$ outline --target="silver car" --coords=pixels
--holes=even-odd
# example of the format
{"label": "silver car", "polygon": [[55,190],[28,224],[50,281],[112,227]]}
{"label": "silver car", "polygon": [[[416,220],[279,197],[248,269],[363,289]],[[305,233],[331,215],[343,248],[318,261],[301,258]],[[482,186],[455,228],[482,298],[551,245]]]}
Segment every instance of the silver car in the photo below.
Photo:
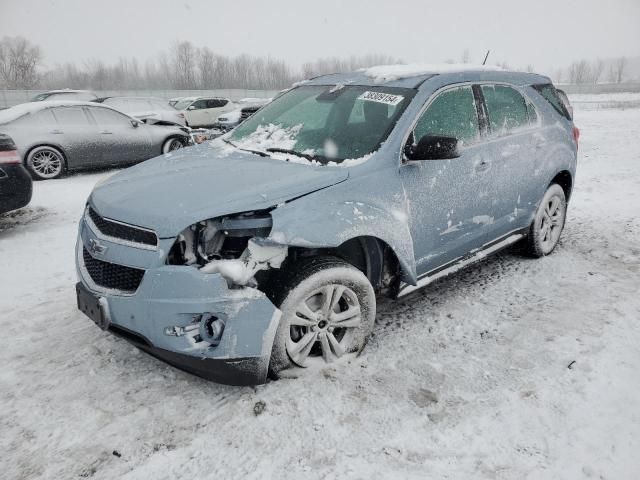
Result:
{"label": "silver car", "polygon": [[134,164],[185,146],[189,143],[189,134],[181,127],[147,125],[108,106],[86,102],[49,102],[45,101],[20,105],[0,111],[0,133],[8,134],[14,139],[23,162],[35,179],[50,179],[58,177],[68,170]]}

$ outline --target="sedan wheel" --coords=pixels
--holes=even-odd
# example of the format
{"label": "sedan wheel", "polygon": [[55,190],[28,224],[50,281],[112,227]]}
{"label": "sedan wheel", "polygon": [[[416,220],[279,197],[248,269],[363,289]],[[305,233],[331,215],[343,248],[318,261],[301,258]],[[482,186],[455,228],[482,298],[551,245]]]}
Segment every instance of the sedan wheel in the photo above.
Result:
{"label": "sedan wheel", "polygon": [[361,350],[372,330],[375,318],[375,297],[373,288],[365,275],[350,264],[338,258],[326,256],[307,259],[296,266],[283,273],[286,279],[276,299],[282,314],[274,342],[269,372],[276,377],[280,371],[293,367],[306,367],[315,362],[330,363]]}
{"label": "sedan wheel", "polygon": [[162,148],[163,153],[167,153],[180,149],[184,147],[184,144],[182,140],[178,138],[171,138],[164,142],[163,149]]}
{"label": "sedan wheel", "polygon": [[64,158],[60,151],[52,147],[44,146],[33,149],[28,155],[26,163],[28,168],[35,179],[51,179],[59,177],[63,173],[64,167]]}

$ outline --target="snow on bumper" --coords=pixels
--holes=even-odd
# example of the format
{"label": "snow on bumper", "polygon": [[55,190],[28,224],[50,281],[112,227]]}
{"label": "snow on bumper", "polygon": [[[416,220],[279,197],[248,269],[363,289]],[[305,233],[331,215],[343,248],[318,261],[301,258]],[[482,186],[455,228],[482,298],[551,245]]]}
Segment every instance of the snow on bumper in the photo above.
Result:
{"label": "snow on bumper", "polygon": [[[240,385],[265,383],[273,341],[280,317],[280,312],[261,291],[246,287],[231,290],[220,273],[206,274],[192,267],[164,265],[146,269],[137,290],[129,294],[103,288],[95,284],[85,266],[83,251],[94,236],[93,232],[81,221],[76,259],[78,277],[84,288],[100,299],[109,318],[109,330],[127,339],[141,349],[181,369],[221,383]],[[202,338],[202,322],[213,317],[222,319],[224,326],[221,336],[213,343]],[[133,247],[125,247],[100,239],[106,250],[103,256],[92,254],[93,258],[118,264],[118,249],[125,248],[130,251]]]}

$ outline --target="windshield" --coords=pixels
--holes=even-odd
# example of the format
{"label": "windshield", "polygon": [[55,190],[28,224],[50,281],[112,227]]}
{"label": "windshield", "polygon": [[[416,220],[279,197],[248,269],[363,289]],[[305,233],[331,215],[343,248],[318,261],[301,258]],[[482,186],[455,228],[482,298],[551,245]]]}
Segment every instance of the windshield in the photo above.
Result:
{"label": "windshield", "polygon": [[190,99],[183,99],[175,103],[174,108],[177,110],[183,110],[187,108],[194,100],[193,98],[188,98]]}
{"label": "windshield", "polygon": [[238,147],[263,152],[281,152],[293,154],[325,163],[330,161],[338,163],[346,159],[356,159],[375,151],[386,138],[415,93],[412,89],[384,87],[340,86],[302,86],[289,91],[261,109],[233,131],[229,138]]}

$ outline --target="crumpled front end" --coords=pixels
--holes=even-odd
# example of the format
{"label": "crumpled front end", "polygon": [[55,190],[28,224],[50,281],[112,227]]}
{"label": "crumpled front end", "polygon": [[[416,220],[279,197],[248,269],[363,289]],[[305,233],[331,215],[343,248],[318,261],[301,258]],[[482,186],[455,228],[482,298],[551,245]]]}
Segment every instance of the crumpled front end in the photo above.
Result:
{"label": "crumpled front end", "polygon": [[79,307],[102,327],[128,340],[141,349],[181,369],[221,383],[243,385],[265,383],[273,341],[281,313],[262,292],[253,287],[233,285],[219,272],[209,273],[193,266],[167,264],[167,255],[176,239],[158,239],[153,232],[104,218],[89,208],[80,223],[76,254]]}

